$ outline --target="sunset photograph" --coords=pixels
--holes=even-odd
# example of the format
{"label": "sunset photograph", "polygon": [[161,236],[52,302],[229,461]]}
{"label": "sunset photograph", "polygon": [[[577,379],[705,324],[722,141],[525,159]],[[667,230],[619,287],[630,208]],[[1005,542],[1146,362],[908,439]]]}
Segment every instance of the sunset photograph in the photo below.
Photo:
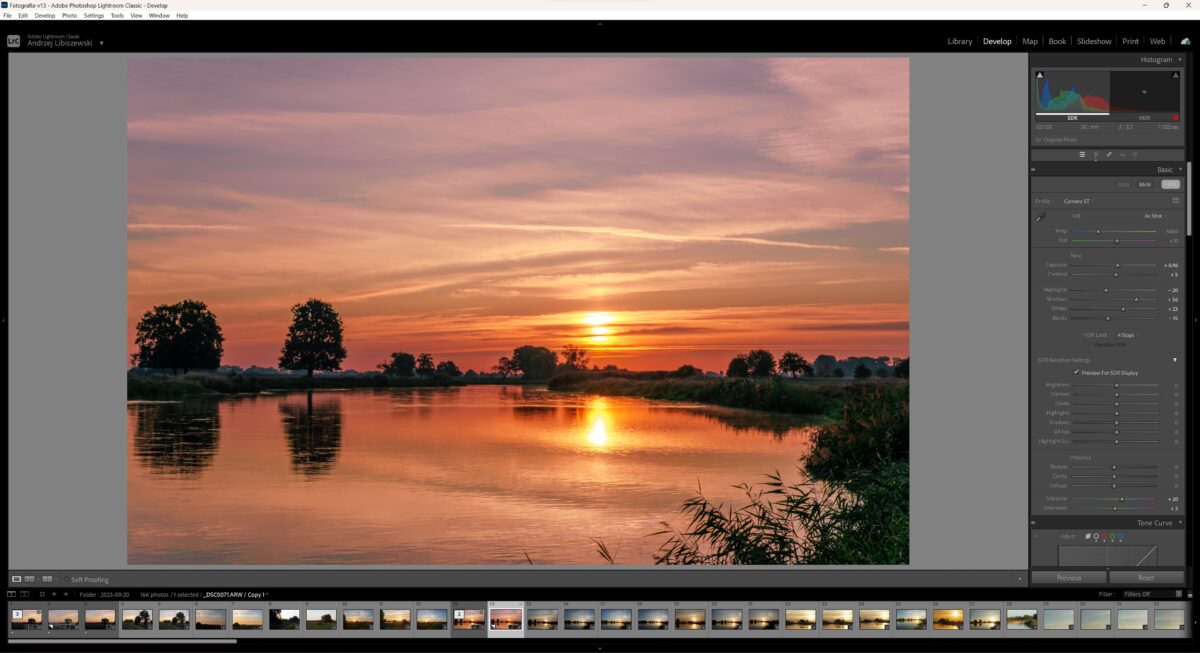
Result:
{"label": "sunset photograph", "polygon": [[814,630],[816,627],[816,611],[813,609],[787,609],[785,612],[785,630]]}
{"label": "sunset photograph", "polygon": [[749,630],[779,630],[779,611],[776,609],[756,609],[752,608],[748,610],[748,617],[747,621]]}
{"label": "sunset photograph", "polygon": [[935,609],[933,612],[933,630],[962,630],[964,625],[964,611],[960,609]]}
{"label": "sunset photograph", "polygon": [[190,630],[190,622],[189,618],[190,610],[185,608],[178,609],[174,608],[161,608],[159,611],[159,630]]}
{"label": "sunset photograph", "polygon": [[742,609],[713,609],[712,614],[712,630],[741,630],[743,626],[743,613]]}
{"label": "sunset photograph", "polygon": [[638,630],[666,630],[669,626],[669,610],[664,608],[663,609],[653,608],[643,608],[638,610]]}
{"label": "sunset photograph", "polygon": [[149,630],[153,629],[153,609],[126,609],[122,611],[122,619],[121,626],[122,630]]}
{"label": "sunset photograph", "polygon": [[446,630],[448,625],[447,620],[447,610],[443,609],[417,609],[416,630]]}
{"label": "sunset photograph", "polygon": [[375,623],[374,610],[368,609],[356,609],[348,608],[343,611],[343,628],[346,630],[373,630]]}
{"label": "sunset photograph", "polygon": [[970,630],[999,630],[1001,626],[1000,613],[1000,609],[971,609],[970,614]]}
{"label": "sunset photograph", "polygon": [[848,609],[828,609],[822,611],[822,629],[827,630],[849,630],[853,628],[854,624],[854,620],[853,611]]}
{"label": "sunset photograph", "polygon": [[381,609],[381,630],[409,630],[411,621],[411,610],[405,609]]}
{"label": "sunset photograph", "polygon": [[225,630],[227,623],[227,609],[197,609],[195,625],[196,630]]}
{"label": "sunset photograph", "polygon": [[307,609],[305,612],[305,630],[337,630],[337,610],[333,609]]}
{"label": "sunset photograph", "polygon": [[232,609],[232,630],[262,630],[263,626],[263,614],[261,609]]}
{"label": "sunset photograph", "polygon": [[559,614],[557,609],[529,609],[527,616],[527,625],[529,630],[557,630],[559,621]]}
{"label": "sunset photograph", "polygon": [[486,620],[486,612],[482,609],[463,609],[454,611],[453,626],[454,630],[480,630],[484,629]]}
{"label": "sunset photograph", "polygon": [[11,611],[10,629],[14,631],[25,630],[23,631],[36,630],[41,630],[43,623],[43,611],[38,609],[15,609]]}
{"label": "sunset photograph", "polygon": [[928,612],[924,609],[898,609],[896,613],[896,626],[897,630],[927,630]]}
{"label": "sunset photograph", "polygon": [[116,611],[112,609],[88,609],[85,613],[85,630],[112,630],[116,628]]}
{"label": "sunset photograph", "polygon": [[523,626],[523,615],[521,609],[491,609],[489,612],[489,622],[491,630],[520,630]]}
{"label": "sunset photograph", "polygon": [[[129,64],[127,278],[128,563],[132,564],[617,565],[908,564],[909,194],[909,70],[906,58],[409,56],[365,58],[142,58]],[[730,508],[747,529],[791,534],[783,547],[714,540],[714,515]],[[783,497],[768,497],[754,489],[778,481]],[[804,502],[829,504],[830,511],[805,510]]]}
{"label": "sunset photograph", "polygon": [[79,626],[79,611],[75,609],[51,609],[48,613],[48,617],[47,621],[49,630],[77,630]]}
{"label": "sunset photograph", "polygon": [[633,624],[632,609],[601,609],[601,630],[631,630]]}
{"label": "sunset photograph", "polygon": [[706,625],[706,611],[703,609],[675,609],[675,630],[704,630]]}
{"label": "sunset photograph", "polygon": [[564,630],[595,630],[596,615],[594,609],[565,608],[564,611]]}
{"label": "sunset photograph", "polygon": [[858,620],[860,630],[886,630],[890,629],[891,621],[891,614],[889,609],[861,609],[859,612]]}

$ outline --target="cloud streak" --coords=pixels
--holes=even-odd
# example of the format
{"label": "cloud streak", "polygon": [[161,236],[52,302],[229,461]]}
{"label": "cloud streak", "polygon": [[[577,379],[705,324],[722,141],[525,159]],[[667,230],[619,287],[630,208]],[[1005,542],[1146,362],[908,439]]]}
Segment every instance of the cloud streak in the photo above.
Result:
{"label": "cloud streak", "polygon": [[558,225],[529,225],[468,223],[447,225],[454,228],[469,229],[483,229],[517,231],[540,233],[576,233],[678,243],[718,243],[723,242],[805,249],[846,250],[850,247],[836,245],[825,245],[791,241],[781,241],[755,237],[733,236],[697,236],[657,233],[636,229],[605,227],[601,226],[589,227]]}

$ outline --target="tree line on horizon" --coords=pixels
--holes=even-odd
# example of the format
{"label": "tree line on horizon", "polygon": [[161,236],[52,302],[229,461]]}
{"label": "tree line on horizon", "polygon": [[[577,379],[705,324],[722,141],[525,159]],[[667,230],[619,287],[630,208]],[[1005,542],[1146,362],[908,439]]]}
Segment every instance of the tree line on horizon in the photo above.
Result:
{"label": "tree line on horizon", "polygon": [[[134,367],[177,371],[210,370],[220,367],[223,352],[224,336],[215,315],[203,301],[186,299],[176,303],[157,305],[146,311],[136,326],[136,353],[131,356]],[[310,378],[317,371],[337,371],[347,355],[342,318],[330,303],[312,298],[291,308],[292,318],[280,352],[279,369],[303,372]],[[542,346],[524,345],[515,348],[510,356],[502,356],[490,371],[502,379],[517,375],[527,379],[547,379],[559,372],[588,371],[591,360],[588,350],[568,343],[559,353]],[[846,375],[837,359],[828,355],[819,355],[811,365],[801,354],[785,351],[778,360],[767,349],[755,349],[733,357],[724,373],[728,377],[768,377],[777,375],[841,377]],[[383,375],[402,378],[452,378],[477,376],[474,370],[463,372],[453,360],[435,361],[432,354],[395,351],[376,367]],[[878,376],[908,377],[908,359],[880,357],[875,359],[859,359],[852,373],[855,378]],[[685,363],[668,374],[680,378],[705,375],[704,370]],[[602,368],[593,364],[591,371],[627,371],[610,364]],[[876,367],[868,367],[864,361],[876,361]]]}
{"label": "tree line on horizon", "polygon": [[777,361],[772,353],[765,349],[756,349],[735,356],[727,367],[726,376],[734,378],[751,377],[769,377],[777,375],[789,375],[793,378],[800,377],[820,377],[841,378],[847,375],[842,363],[846,362],[854,364],[850,375],[857,379],[869,378],[873,376],[882,378],[891,377],[908,379],[909,375],[909,358],[879,357],[875,358],[853,357],[840,361],[833,356],[826,354],[819,355],[811,364],[803,356],[793,351],[785,351]]}

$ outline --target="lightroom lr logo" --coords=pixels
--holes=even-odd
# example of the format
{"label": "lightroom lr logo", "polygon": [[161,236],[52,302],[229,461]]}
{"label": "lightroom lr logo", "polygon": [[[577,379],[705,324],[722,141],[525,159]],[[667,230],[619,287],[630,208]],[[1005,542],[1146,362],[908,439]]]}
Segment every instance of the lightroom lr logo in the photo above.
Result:
{"label": "lightroom lr logo", "polygon": [[16,48],[20,47],[20,35],[7,35],[7,46],[10,48]]}

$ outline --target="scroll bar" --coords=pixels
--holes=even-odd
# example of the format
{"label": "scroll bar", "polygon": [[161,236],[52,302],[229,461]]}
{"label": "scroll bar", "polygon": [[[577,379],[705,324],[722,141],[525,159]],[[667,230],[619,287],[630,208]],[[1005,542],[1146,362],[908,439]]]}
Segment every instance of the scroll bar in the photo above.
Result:
{"label": "scroll bar", "polygon": [[1187,184],[1185,196],[1186,200],[1186,236],[1191,238],[1192,234],[1192,179],[1192,162],[1186,162],[1186,184]]}

